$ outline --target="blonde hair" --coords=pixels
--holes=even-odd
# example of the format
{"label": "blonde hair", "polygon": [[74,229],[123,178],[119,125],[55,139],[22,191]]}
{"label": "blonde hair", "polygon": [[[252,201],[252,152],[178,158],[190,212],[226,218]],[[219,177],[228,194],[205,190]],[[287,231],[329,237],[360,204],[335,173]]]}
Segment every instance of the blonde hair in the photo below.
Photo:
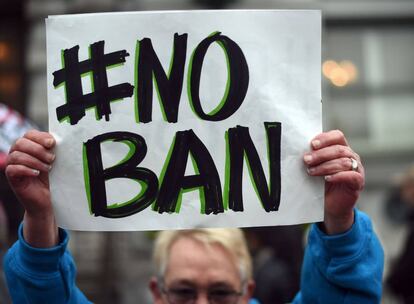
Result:
{"label": "blonde hair", "polygon": [[157,274],[162,277],[164,275],[168,262],[170,250],[173,244],[180,238],[189,238],[197,241],[207,246],[215,244],[222,246],[232,257],[236,264],[240,272],[241,281],[246,281],[252,278],[252,264],[251,257],[248,251],[246,242],[242,230],[235,228],[218,228],[212,229],[207,229],[180,230],[170,231],[161,231],[158,235],[154,245],[153,258]]}

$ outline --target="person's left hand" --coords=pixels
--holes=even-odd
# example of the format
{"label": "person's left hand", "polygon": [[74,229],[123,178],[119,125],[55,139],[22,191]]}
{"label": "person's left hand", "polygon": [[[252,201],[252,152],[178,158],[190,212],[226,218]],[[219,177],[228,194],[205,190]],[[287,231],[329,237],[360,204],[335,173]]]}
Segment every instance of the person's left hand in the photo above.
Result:
{"label": "person's left hand", "polygon": [[311,146],[312,150],[304,155],[304,161],[308,169],[308,173],[313,176],[324,176],[325,180],[325,210],[324,229],[327,234],[337,234],[342,233],[351,228],[354,220],[354,207],[361,191],[364,187],[365,179],[364,169],[359,155],[350,148],[344,135],[341,131],[335,130],[317,135],[311,142]]}

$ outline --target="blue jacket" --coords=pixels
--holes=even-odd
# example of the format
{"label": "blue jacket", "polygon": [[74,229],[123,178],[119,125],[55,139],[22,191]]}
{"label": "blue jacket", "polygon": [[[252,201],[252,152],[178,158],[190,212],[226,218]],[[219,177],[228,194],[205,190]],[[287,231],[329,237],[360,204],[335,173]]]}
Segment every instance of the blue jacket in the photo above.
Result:
{"label": "blue jacket", "polygon": [[[369,217],[359,211],[355,211],[355,223],[350,230],[340,235],[327,236],[314,224],[311,229],[302,268],[301,289],[293,301],[296,304],[307,303],[320,303],[327,304],[334,303],[349,304],[380,303],[383,265],[383,250],[374,232]],[[76,271],[74,262],[70,254],[66,249],[68,241],[68,235],[65,230],[60,230],[61,243],[56,247],[45,249],[39,249],[31,247],[23,240],[22,225],[19,230],[19,240],[9,250],[4,259],[4,267],[8,286],[14,304],[54,303],[81,304],[90,303],[75,284],[75,277]]]}

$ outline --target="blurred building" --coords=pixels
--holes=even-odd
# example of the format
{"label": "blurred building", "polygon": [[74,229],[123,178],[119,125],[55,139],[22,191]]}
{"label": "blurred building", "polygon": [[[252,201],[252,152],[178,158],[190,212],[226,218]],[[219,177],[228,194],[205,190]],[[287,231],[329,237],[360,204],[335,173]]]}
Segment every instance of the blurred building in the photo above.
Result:
{"label": "blurred building", "polygon": [[[27,1],[0,1],[0,102],[13,105],[17,109],[26,114],[39,125],[47,129],[46,63],[45,16],[57,14],[114,11],[217,8],[254,9],[322,9],[324,29],[323,38],[323,89],[324,129],[339,128],[346,133],[354,150],[358,151],[364,160],[367,171],[367,187],[360,201],[360,208],[366,210],[374,219],[377,230],[384,244],[387,261],[397,253],[404,237],[404,227],[389,224],[382,207],[383,198],[393,176],[414,162],[414,39],[414,1],[408,0],[235,0],[219,1],[207,0],[31,0]],[[151,240],[144,233],[114,234],[73,233],[71,246],[79,265],[80,287],[98,303],[136,303],[137,299],[145,304],[146,281],[151,270],[148,264]],[[130,264],[133,259],[137,264]]]}
{"label": "blurred building", "polygon": [[27,98],[25,80],[26,82],[25,72],[26,68],[25,59],[25,50],[26,24],[24,14],[24,8],[21,1],[16,1],[8,3],[2,0],[0,3],[0,102],[6,104],[11,105],[20,112],[24,112]]}
{"label": "blurred building", "polygon": [[[414,141],[410,132],[414,129],[414,105],[413,101],[414,89],[414,63],[412,50],[414,42],[414,2],[409,0],[340,0],[318,1],[306,0],[298,1],[256,0],[246,1],[170,0],[117,0],[82,1],[72,0],[33,0],[25,2],[25,19],[19,19],[24,25],[15,26],[6,22],[4,26],[14,28],[14,33],[7,30],[7,34],[15,40],[16,52],[6,50],[4,40],[0,47],[0,61],[2,53],[13,54],[15,62],[11,69],[26,79],[27,86],[18,91],[22,95],[14,98],[17,109],[26,109],[32,119],[46,127],[47,118],[46,103],[46,59],[44,18],[52,14],[136,10],[183,9],[201,9],[210,1],[215,8],[218,3],[228,3],[227,8],[250,9],[322,9],[324,21],[323,50],[324,70],[329,70],[329,63],[333,63],[331,74],[324,73],[323,94],[325,129],[338,128],[344,130],[356,150],[360,152],[369,166],[368,175],[368,185],[385,185],[388,181],[389,173],[398,171],[413,160],[409,158],[414,150]],[[27,34],[24,47],[19,37],[23,31]],[[11,79],[6,81],[17,87],[19,83]],[[3,66],[1,74],[8,74]],[[24,68],[18,65],[26,62]],[[22,92],[28,92],[28,99]]]}

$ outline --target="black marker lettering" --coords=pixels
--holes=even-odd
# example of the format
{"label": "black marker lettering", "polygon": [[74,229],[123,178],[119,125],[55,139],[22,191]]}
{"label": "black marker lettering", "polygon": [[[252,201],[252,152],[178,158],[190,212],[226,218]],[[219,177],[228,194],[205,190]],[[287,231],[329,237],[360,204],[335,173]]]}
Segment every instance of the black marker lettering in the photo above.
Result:
{"label": "black marker lettering", "polygon": [[278,210],[280,202],[281,182],[280,152],[281,140],[281,123],[264,123],[268,142],[268,156],[270,175],[270,193],[259,156],[250,136],[249,131],[247,127],[238,126],[228,130],[228,151],[230,155],[230,176],[228,194],[229,204],[229,208],[235,211],[243,211],[242,184],[244,158],[246,157],[250,171],[252,182],[262,203],[264,209],[268,212]]}
{"label": "black marker lettering", "polygon": [[[158,180],[156,175],[148,169],[144,168],[136,167],[144,158],[147,151],[147,147],[144,138],[136,134],[128,132],[112,132],[99,135],[84,143],[84,147],[87,161],[85,165],[87,166],[89,182],[89,195],[91,211],[95,216],[101,216],[109,218],[119,218],[131,215],[141,211],[148,207],[155,200],[158,189]],[[105,181],[115,178],[127,178],[142,182],[146,186],[145,191],[133,200],[118,207],[114,208],[108,208],[107,203],[106,190]],[[109,168],[104,169],[102,164],[101,145],[103,141],[124,142],[131,143],[134,150],[132,154],[121,163]]]}

